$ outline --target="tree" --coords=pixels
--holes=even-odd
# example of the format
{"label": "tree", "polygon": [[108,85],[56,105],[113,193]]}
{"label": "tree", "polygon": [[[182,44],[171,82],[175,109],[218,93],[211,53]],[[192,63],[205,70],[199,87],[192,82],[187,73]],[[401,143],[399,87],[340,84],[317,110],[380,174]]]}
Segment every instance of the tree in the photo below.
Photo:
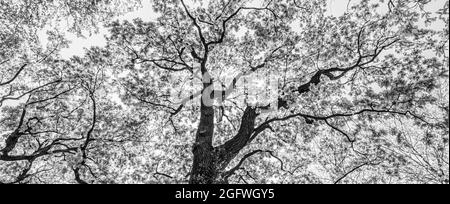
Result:
{"label": "tree", "polygon": [[[36,98],[31,97],[21,105],[22,115],[14,114],[18,108],[1,108],[6,114],[3,130],[12,129],[7,133],[0,160],[11,161],[19,151],[31,151],[31,157],[19,159],[27,163],[13,163],[25,170],[19,175],[12,174],[4,167],[6,174],[16,178],[13,182],[37,182],[46,176],[34,166],[34,180],[30,180],[32,165],[41,153],[48,158],[37,163],[44,168],[48,162],[63,162],[50,174],[69,175],[78,183],[145,182],[206,184],[233,183],[448,183],[448,85],[448,0],[440,11],[429,12],[430,1],[405,0],[401,1],[376,1],[364,0],[349,4],[347,11],[340,17],[327,14],[327,0],[300,1],[291,0],[273,1],[197,1],[179,0],[171,1],[153,0],[153,8],[159,17],[155,22],[133,21],[114,21],[107,24],[110,33],[107,38],[108,44],[105,48],[91,48],[85,57],[68,60],[46,59],[42,69],[45,74],[54,73],[56,84],[46,75],[34,77],[42,88],[33,89],[33,93],[52,91]],[[51,134],[32,132],[53,127],[61,129]],[[46,96],[61,108],[46,106]],[[51,137],[42,145],[43,137]]]}
{"label": "tree", "polygon": [[[43,182],[43,178],[52,179],[47,182],[60,182],[64,179],[47,174],[61,175],[63,178],[67,169],[55,164],[62,161],[67,162],[72,169],[78,182],[87,183],[80,178],[81,168],[87,167],[87,148],[92,141],[91,136],[97,122],[97,118],[103,114],[96,113],[101,110],[106,112],[107,106],[97,108],[100,86],[103,82],[104,74],[99,66],[95,67],[98,56],[93,55],[85,57],[90,62],[83,62],[83,59],[75,58],[70,61],[61,60],[58,53],[62,48],[66,47],[68,42],[64,37],[64,31],[56,23],[66,19],[70,27],[64,26],[68,31],[82,35],[87,31],[91,32],[98,27],[98,21],[105,21],[122,12],[121,10],[134,7],[117,1],[110,1],[106,3],[94,1],[0,1],[1,16],[0,43],[0,63],[1,67],[0,86],[0,102],[1,114],[0,135],[3,143],[0,149],[1,183]],[[41,29],[48,30],[48,44],[43,46],[37,33]],[[81,160],[71,166],[71,158]],[[92,49],[92,53],[103,54],[98,50]],[[72,155],[81,155],[80,159]],[[90,66],[84,69],[81,65]]]}

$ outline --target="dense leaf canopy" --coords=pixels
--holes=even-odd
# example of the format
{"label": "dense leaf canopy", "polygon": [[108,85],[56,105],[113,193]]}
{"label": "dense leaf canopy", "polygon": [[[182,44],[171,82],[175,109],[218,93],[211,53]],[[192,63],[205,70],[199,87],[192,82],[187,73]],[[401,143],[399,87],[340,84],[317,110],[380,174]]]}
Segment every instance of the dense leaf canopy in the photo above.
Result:
{"label": "dense leaf canopy", "polygon": [[[342,15],[329,14],[329,0],[261,0],[151,0],[156,21],[118,21],[116,17],[134,10],[140,5],[138,1],[72,1],[28,0],[24,1],[0,0],[0,183],[350,183],[449,183],[449,103],[448,99],[449,57],[449,2],[424,0],[351,0]],[[67,32],[88,37],[103,27],[107,28],[105,47],[92,47],[82,56],[65,59],[58,53],[69,45]],[[48,38],[44,44],[37,33],[46,29]]]}

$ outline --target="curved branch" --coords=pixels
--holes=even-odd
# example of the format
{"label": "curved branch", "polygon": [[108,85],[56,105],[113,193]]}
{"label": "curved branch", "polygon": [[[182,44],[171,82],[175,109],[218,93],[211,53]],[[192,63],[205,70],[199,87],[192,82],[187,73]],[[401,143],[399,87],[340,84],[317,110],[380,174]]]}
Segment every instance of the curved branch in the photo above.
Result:
{"label": "curved branch", "polygon": [[231,169],[223,174],[223,178],[226,180],[228,180],[231,176],[235,174],[236,171],[240,170],[243,164],[251,157],[257,154],[262,153],[266,153],[270,154],[270,156],[276,159],[280,162],[280,169],[285,172],[287,172],[292,175],[295,173],[288,171],[284,168],[284,162],[280,158],[275,155],[273,151],[271,151],[265,150],[267,151],[259,150],[255,150],[245,155],[236,166]]}
{"label": "curved branch", "polygon": [[84,184],[82,185],[88,184],[87,182],[82,179],[81,178],[80,171],[79,173],[80,169],[78,166],[77,168],[73,168],[73,170],[76,182],[79,184]]}
{"label": "curved branch", "polygon": [[196,27],[201,41],[205,48],[206,50],[208,46],[205,38],[203,34],[203,32],[201,28],[197,22],[197,20],[190,12],[184,2],[184,0],[181,0],[182,6],[183,4],[184,9],[188,16],[193,22],[194,26]]}
{"label": "curved branch", "polygon": [[25,64],[23,65],[22,65],[13,77],[9,80],[5,82],[0,82],[0,86],[8,85],[9,84],[13,82],[21,73],[28,65],[29,64]]}
{"label": "curved branch", "polygon": [[254,151],[245,155],[236,166],[231,169],[223,174],[225,179],[227,179],[233,175],[236,171],[240,169],[243,164],[246,160],[254,155],[259,153],[263,153],[265,151],[261,150],[258,150]]}
{"label": "curved branch", "polygon": [[355,139],[353,139],[346,133],[342,130],[332,125],[327,121],[329,120],[324,120],[327,125],[333,129],[337,131],[343,135],[347,138],[348,142],[353,143],[355,142]]}
{"label": "curved branch", "polygon": [[[350,117],[363,114],[366,113],[380,113],[378,114],[386,113],[406,116],[410,115],[416,119],[420,120],[425,123],[430,124],[422,118],[417,116],[409,111],[403,112],[388,110],[363,109],[363,110],[354,113],[350,113],[344,114],[346,113],[335,114],[327,116],[314,116],[302,113],[294,114],[285,117],[279,118],[274,118],[263,123],[259,126],[257,127],[253,133],[259,133],[253,135],[252,138],[255,138],[261,133],[268,128],[271,123],[287,121],[294,118],[302,117],[306,119],[321,121],[323,121],[327,123],[327,120],[335,118],[346,117]],[[349,141],[353,141],[345,132],[344,135],[348,137]],[[342,133],[339,129],[338,131]]]}
{"label": "curved branch", "polygon": [[372,166],[379,165],[372,162],[367,162],[365,163],[364,163],[354,168],[348,172],[344,174],[344,175],[334,182],[334,184],[338,184],[347,177],[351,174],[360,169],[366,166]]}

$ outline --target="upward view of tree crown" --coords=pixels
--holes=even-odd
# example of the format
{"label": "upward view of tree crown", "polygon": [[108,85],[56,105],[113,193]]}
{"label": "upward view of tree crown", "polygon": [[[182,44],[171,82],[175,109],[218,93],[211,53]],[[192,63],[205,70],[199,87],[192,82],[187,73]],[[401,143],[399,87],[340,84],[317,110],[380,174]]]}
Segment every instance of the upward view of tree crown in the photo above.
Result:
{"label": "upward view of tree crown", "polygon": [[[347,5],[342,14],[334,15],[329,12],[330,0],[151,0],[153,21],[135,20],[117,20],[119,16],[139,9],[142,2],[135,0],[56,0],[0,0],[0,184],[45,183],[112,184],[117,183],[264,184],[268,183],[321,184],[382,184],[386,183],[449,184],[449,40],[449,0],[368,0],[338,1]],[[105,27],[106,46],[89,48],[84,55],[66,59],[59,53],[70,45],[68,33],[87,38]],[[46,30],[45,41],[38,33]]]}

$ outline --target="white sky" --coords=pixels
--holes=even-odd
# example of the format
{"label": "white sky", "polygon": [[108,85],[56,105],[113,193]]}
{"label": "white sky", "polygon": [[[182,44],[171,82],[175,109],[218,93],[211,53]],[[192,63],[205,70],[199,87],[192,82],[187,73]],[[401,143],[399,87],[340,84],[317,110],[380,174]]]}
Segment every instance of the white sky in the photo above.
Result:
{"label": "white sky", "polygon": [[[75,55],[82,56],[84,53],[86,48],[93,46],[97,46],[101,47],[106,46],[106,40],[104,36],[107,34],[107,29],[101,27],[98,33],[92,35],[85,38],[81,38],[74,34],[67,33],[66,38],[71,41],[70,47],[62,50],[60,54],[63,58],[67,59]],[[151,21],[156,19],[156,15],[153,11],[151,4],[151,0],[143,0],[141,8],[134,12],[132,12],[118,18],[118,20],[128,20],[130,21],[136,18],[140,18],[146,21]],[[328,0],[330,1],[328,8],[330,14],[336,16],[340,16],[346,11],[349,0]],[[445,0],[432,0],[431,8],[429,9],[435,11],[443,7]],[[46,35],[44,30],[40,34],[41,42],[46,43]],[[351,0],[349,1],[356,2],[361,0]]]}

